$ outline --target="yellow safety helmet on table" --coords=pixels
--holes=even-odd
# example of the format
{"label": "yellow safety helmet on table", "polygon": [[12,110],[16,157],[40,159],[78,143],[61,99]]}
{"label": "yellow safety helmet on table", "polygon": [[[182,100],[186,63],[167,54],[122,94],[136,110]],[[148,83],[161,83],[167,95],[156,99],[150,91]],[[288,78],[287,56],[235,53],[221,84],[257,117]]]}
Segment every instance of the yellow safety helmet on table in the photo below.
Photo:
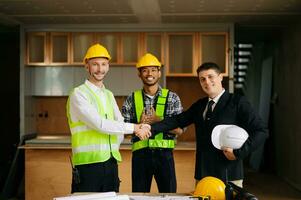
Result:
{"label": "yellow safety helmet on table", "polygon": [[156,66],[160,68],[161,68],[162,65],[156,57],[150,53],[146,53],[145,55],[141,57],[136,65],[137,70],[138,69],[142,67],[152,66]]}
{"label": "yellow safety helmet on table", "polygon": [[92,58],[96,58],[100,57],[107,58],[109,61],[111,58],[111,57],[106,48],[103,46],[99,44],[94,44],[96,45],[93,45],[88,49],[83,61],[84,63],[85,64],[86,64],[88,60]]}
{"label": "yellow safety helmet on table", "polygon": [[193,196],[197,197],[201,197],[205,200],[207,196],[210,200],[226,200],[225,191],[226,186],[225,186],[224,182],[219,179],[214,177],[208,176],[209,177],[205,177],[199,181],[195,189]]}

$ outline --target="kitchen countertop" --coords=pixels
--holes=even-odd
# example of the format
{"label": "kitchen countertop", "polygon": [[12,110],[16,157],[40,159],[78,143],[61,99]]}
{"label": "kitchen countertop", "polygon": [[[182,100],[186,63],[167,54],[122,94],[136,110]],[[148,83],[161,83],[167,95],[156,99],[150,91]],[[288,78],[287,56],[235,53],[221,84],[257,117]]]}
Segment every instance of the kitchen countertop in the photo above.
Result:
{"label": "kitchen countertop", "polygon": [[[19,147],[19,148],[24,149],[71,149],[71,137],[69,136],[48,136],[44,135],[46,136],[39,136],[33,139],[27,140],[24,145]],[[176,145],[175,150],[195,150],[195,142],[186,142],[178,141]],[[130,150],[131,148],[131,144],[130,139],[126,138],[125,138],[120,147],[121,150]]]}

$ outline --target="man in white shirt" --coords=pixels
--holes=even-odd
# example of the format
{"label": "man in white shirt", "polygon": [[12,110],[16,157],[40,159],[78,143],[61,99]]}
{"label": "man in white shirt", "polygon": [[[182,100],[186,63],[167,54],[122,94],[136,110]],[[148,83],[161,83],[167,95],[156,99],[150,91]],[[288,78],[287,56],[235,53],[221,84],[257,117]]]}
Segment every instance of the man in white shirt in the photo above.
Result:
{"label": "man in white shirt", "polygon": [[117,105],[116,101],[111,91],[105,88],[103,82],[105,77],[109,70],[109,61],[111,58],[106,48],[97,43],[89,48],[84,59],[84,64],[89,76],[85,83],[74,89],[70,95],[67,104],[67,111],[68,121],[72,136],[72,157],[73,169],[72,192],[96,192],[119,191],[119,186],[118,167],[117,162],[122,160],[119,151],[119,146],[123,138],[123,134],[130,134],[135,133],[140,139],[147,139],[150,135],[150,125],[140,125],[129,123],[125,123]]}

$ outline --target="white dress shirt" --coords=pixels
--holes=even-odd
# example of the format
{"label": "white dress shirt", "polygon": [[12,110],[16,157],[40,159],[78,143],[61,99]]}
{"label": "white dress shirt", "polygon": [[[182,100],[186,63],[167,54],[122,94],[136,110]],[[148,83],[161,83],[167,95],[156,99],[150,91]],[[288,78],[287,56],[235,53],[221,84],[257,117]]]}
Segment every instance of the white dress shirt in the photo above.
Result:
{"label": "white dress shirt", "polygon": [[212,104],[212,111],[213,111],[220,98],[223,94],[225,91],[225,89],[223,89],[221,93],[212,99],[210,98],[208,98],[208,102],[206,107],[203,113],[203,119],[205,119],[205,115],[206,115],[208,109],[208,105],[209,101],[213,100],[211,101],[215,102]]}
{"label": "white dress shirt", "polygon": [[130,123],[125,123],[123,118],[117,105],[115,98],[114,97],[112,102],[107,102],[105,97],[104,92],[105,87],[98,87],[92,83],[86,79],[85,84],[97,94],[102,102],[104,108],[107,108],[107,105],[110,104],[113,106],[114,116],[114,120],[106,119],[99,115],[97,108],[89,103],[88,98],[85,93],[76,88],[73,93],[70,97],[70,117],[73,122],[81,121],[91,128],[98,131],[104,132],[108,134],[113,134],[117,135],[120,143],[123,139],[123,134],[129,134],[133,133],[134,129],[134,124]]}

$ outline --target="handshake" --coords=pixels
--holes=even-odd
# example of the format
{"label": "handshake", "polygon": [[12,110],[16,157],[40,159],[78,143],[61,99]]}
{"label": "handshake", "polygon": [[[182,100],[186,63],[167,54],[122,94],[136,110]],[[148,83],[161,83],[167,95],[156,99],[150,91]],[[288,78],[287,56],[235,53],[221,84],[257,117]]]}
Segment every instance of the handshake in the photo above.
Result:
{"label": "handshake", "polygon": [[151,126],[148,124],[135,124],[134,127],[134,134],[138,137],[139,137],[140,140],[144,140],[149,138],[152,134],[151,133]]}

